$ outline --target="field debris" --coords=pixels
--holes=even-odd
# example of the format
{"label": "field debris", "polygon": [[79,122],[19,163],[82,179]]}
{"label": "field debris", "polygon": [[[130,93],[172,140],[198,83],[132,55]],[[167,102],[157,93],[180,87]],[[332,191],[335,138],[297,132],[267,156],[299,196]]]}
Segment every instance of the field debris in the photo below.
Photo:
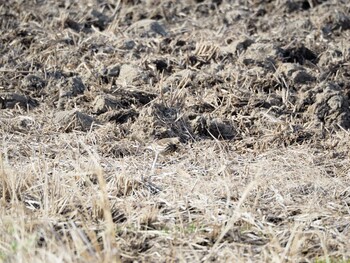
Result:
{"label": "field debris", "polygon": [[[349,79],[350,65],[350,4],[346,1],[326,0],[264,1],[229,0],[151,1],[146,0],[96,1],[60,0],[22,1],[10,0],[0,2],[0,261],[9,262],[327,262],[348,262],[350,258],[350,187],[350,83]],[[148,147],[176,137],[168,155]]]}

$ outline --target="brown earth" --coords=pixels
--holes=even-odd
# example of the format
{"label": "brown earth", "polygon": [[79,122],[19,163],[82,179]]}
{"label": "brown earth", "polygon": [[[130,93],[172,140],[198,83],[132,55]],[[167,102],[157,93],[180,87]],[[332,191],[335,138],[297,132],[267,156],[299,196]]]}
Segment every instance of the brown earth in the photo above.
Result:
{"label": "brown earth", "polygon": [[[60,0],[0,1],[0,137],[1,141],[0,184],[1,203],[0,210],[0,260],[7,262],[200,262],[204,261],[239,262],[350,262],[350,184],[349,180],[350,78],[350,5],[348,1],[306,0],[247,1],[243,0],[151,1],[133,0]],[[179,137],[182,145],[172,154],[158,157],[153,168],[154,154],[145,147],[157,139]]]}

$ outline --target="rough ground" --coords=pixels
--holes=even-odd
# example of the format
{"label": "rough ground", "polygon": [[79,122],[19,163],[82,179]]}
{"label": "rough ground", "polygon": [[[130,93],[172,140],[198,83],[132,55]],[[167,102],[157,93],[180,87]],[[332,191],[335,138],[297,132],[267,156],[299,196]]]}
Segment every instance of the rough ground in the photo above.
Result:
{"label": "rough ground", "polygon": [[[350,152],[350,5],[348,1],[324,0],[206,0],[202,1],[92,0],[0,0],[0,261],[7,262],[336,262],[350,262]],[[146,149],[150,142],[167,137],[179,137],[182,143],[175,153],[159,157],[153,170],[154,153]]]}

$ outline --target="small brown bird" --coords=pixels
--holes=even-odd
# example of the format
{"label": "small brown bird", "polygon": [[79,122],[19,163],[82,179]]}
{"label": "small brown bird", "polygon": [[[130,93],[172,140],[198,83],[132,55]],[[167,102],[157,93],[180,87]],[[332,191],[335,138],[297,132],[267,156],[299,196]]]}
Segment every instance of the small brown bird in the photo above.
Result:
{"label": "small brown bird", "polygon": [[165,155],[175,151],[177,149],[179,142],[180,144],[180,139],[177,137],[173,138],[165,138],[154,142],[145,148],[153,150],[156,154],[160,154]]}
{"label": "small brown bird", "polygon": [[152,172],[153,171],[157,161],[159,154],[164,155],[166,155],[173,152],[177,149],[180,142],[180,139],[177,137],[173,137],[175,138],[165,138],[154,142],[145,148],[148,149],[153,150],[155,153],[155,158],[153,162],[152,168]]}

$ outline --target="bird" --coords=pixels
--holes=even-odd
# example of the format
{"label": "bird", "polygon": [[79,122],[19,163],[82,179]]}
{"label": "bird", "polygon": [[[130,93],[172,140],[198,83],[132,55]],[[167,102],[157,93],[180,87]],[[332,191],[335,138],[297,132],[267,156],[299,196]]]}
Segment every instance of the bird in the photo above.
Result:
{"label": "bird", "polygon": [[174,137],[172,138],[165,138],[155,141],[146,147],[146,149],[149,149],[155,152],[155,157],[152,166],[152,171],[154,170],[159,154],[164,155],[170,154],[171,153],[175,151],[180,143],[180,138],[178,137]]}
{"label": "bird", "polygon": [[165,138],[155,141],[146,147],[148,149],[152,150],[156,153],[164,155],[166,155],[173,152],[177,149],[179,142],[180,144],[180,139],[177,137],[173,137],[175,138]]}

